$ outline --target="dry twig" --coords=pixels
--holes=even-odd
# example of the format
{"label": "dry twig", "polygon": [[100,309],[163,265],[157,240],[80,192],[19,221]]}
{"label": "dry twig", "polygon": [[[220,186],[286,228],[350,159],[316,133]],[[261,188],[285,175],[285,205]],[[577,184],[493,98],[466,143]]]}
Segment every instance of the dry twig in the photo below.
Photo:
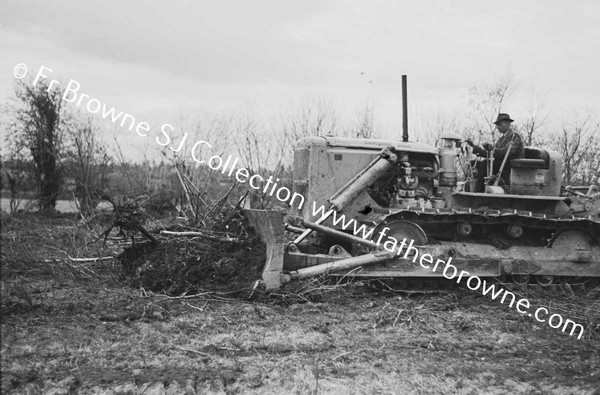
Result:
{"label": "dry twig", "polygon": [[237,239],[226,237],[220,237],[207,234],[205,232],[191,231],[179,231],[181,232],[162,230],[160,234],[173,236],[180,237],[196,237],[196,236],[205,238],[221,242],[239,243],[241,240]]}
{"label": "dry twig", "polygon": [[210,357],[214,357],[214,355],[191,349],[179,346],[174,346],[177,348],[183,351],[191,352],[196,354],[205,356]]}

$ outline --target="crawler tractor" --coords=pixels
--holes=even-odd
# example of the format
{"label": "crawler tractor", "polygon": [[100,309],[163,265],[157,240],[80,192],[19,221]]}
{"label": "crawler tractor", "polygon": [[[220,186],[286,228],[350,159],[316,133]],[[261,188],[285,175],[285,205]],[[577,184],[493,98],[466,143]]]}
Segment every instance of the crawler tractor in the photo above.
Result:
{"label": "crawler tractor", "polygon": [[[490,163],[491,159],[474,157],[458,135],[443,135],[436,147],[421,143],[408,141],[406,117],[401,141],[346,138],[327,136],[303,138],[295,148],[293,162],[293,189],[306,199],[301,208],[292,207],[288,215],[268,210],[247,210],[246,215],[267,244],[267,260],[263,274],[263,282],[267,289],[276,289],[284,283],[325,273],[372,278],[442,278],[442,270],[432,270],[419,262],[415,255],[429,254],[433,261],[451,262],[458,269],[480,277],[503,277],[519,284],[536,283],[543,287],[575,279],[600,279],[600,190],[597,186],[576,187],[562,186],[562,158],[557,152],[537,147],[525,147],[525,158],[503,161],[510,174],[510,183],[500,188]],[[407,254],[399,249],[402,240],[414,247]],[[391,240],[398,240],[397,248],[384,248],[392,245]]]}

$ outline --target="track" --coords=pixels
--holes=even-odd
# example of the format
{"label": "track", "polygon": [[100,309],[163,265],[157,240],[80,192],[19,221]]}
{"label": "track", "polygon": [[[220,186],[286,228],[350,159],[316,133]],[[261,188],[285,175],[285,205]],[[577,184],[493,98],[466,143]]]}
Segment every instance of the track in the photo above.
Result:
{"label": "track", "polygon": [[[509,276],[494,278],[486,278],[486,281],[494,283],[510,289],[514,287],[521,291],[528,291],[562,295],[568,296],[580,294],[584,294],[595,288],[600,287],[600,279],[594,278],[584,278],[554,277],[555,283],[542,285],[533,282],[529,283],[523,283],[518,279],[514,279]],[[462,284],[458,284],[453,280],[448,280],[444,278],[370,278],[366,280],[360,279],[375,289],[400,293],[416,294],[421,293],[425,294],[462,288],[466,289],[466,285]],[[339,283],[339,275],[332,275],[334,282]],[[358,281],[355,277],[347,281]]]}
{"label": "track", "polygon": [[[452,209],[408,209],[384,216],[377,228],[385,226],[393,221],[401,220],[410,221],[422,227],[430,239],[449,240],[465,240],[486,239],[489,235],[501,233],[509,226],[520,226],[523,230],[522,236],[509,238],[511,245],[537,245],[541,247],[551,247],[553,241],[558,234],[567,230],[579,230],[591,236],[600,245],[600,222],[593,221],[590,217],[563,216],[536,214],[528,211],[506,210],[476,210],[466,209],[462,210]],[[456,230],[459,224],[470,224],[473,229],[471,234],[461,234]]]}

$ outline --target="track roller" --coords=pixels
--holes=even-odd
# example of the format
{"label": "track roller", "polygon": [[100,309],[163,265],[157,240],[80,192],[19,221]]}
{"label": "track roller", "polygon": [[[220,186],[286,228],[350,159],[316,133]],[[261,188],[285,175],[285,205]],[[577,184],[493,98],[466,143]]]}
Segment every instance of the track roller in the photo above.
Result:
{"label": "track roller", "polygon": [[535,275],[534,278],[535,282],[539,285],[543,287],[547,287],[554,283],[554,276],[548,275]]}
{"label": "track roller", "polygon": [[529,283],[530,279],[530,275],[528,274],[516,274],[512,275],[512,280],[514,284],[522,286],[526,286]]}
{"label": "track roller", "polygon": [[506,232],[509,237],[516,239],[520,238],[523,234],[523,230],[522,226],[518,225],[508,225],[506,228]]}
{"label": "track roller", "polygon": [[473,229],[471,224],[466,222],[461,222],[463,223],[458,223],[456,226],[456,230],[457,234],[463,237],[466,237],[471,235]]}

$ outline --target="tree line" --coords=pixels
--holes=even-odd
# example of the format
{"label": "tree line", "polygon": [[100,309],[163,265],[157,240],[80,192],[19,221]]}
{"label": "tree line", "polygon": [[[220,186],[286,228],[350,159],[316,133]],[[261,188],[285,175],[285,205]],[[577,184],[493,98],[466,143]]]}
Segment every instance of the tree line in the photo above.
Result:
{"label": "tree line", "polygon": [[[188,156],[190,146],[178,152],[164,150],[157,155],[146,152],[142,164],[131,164],[117,142],[115,152],[111,153],[105,140],[98,136],[107,131],[90,117],[77,113],[63,103],[60,89],[48,90],[43,81],[34,86],[21,81],[16,84],[13,100],[2,109],[7,121],[3,126],[8,152],[7,157],[3,158],[2,184],[10,189],[13,199],[24,191],[34,191],[40,211],[53,211],[68,179],[72,182],[72,195],[77,199],[81,213],[92,213],[99,201],[101,191],[117,194],[151,194],[173,202],[183,193],[178,181],[184,177],[203,193],[206,200],[218,199],[227,188],[218,173],[197,166]],[[366,138],[378,138],[375,123],[375,109],[369,104],[358,110],[354,120],[342,122],[331,104],[322,99],[308,99],[298,103],[296,108],[280,117],[268,129],[252,114],[233,115],[181,122],[182,131],[190,134],[187,145],[202,139],[214,142],[214,153],[235,150],[250,173],[278,177],[291,188],[293,145],[302,137],[316,135],[337,135]],[[563,122],[560,130],[544,132],[549,109],[542,93],[532,91],[525,110],[515,126],[524,138],[526,145],[535,145],[559,151],[564,161],[563,185],[600,184],[600,121],[592,111],[576,112],[570,120]],[[462,117],[439,114],[429,115],[420,127],[419,140],[433,144],[444,133],[450,131],[480,141],[495,141],[497,137],[493,122],[499,112],[503,112],[517,87],[512,76],[507,75],[491,82],[472,87],[469,91],[469,109]],[[272,198],[256,190],[249,196],[252,206],[264,208],[272,204]],[[180,171],[179,180],[172,169],[174,165]]]}

